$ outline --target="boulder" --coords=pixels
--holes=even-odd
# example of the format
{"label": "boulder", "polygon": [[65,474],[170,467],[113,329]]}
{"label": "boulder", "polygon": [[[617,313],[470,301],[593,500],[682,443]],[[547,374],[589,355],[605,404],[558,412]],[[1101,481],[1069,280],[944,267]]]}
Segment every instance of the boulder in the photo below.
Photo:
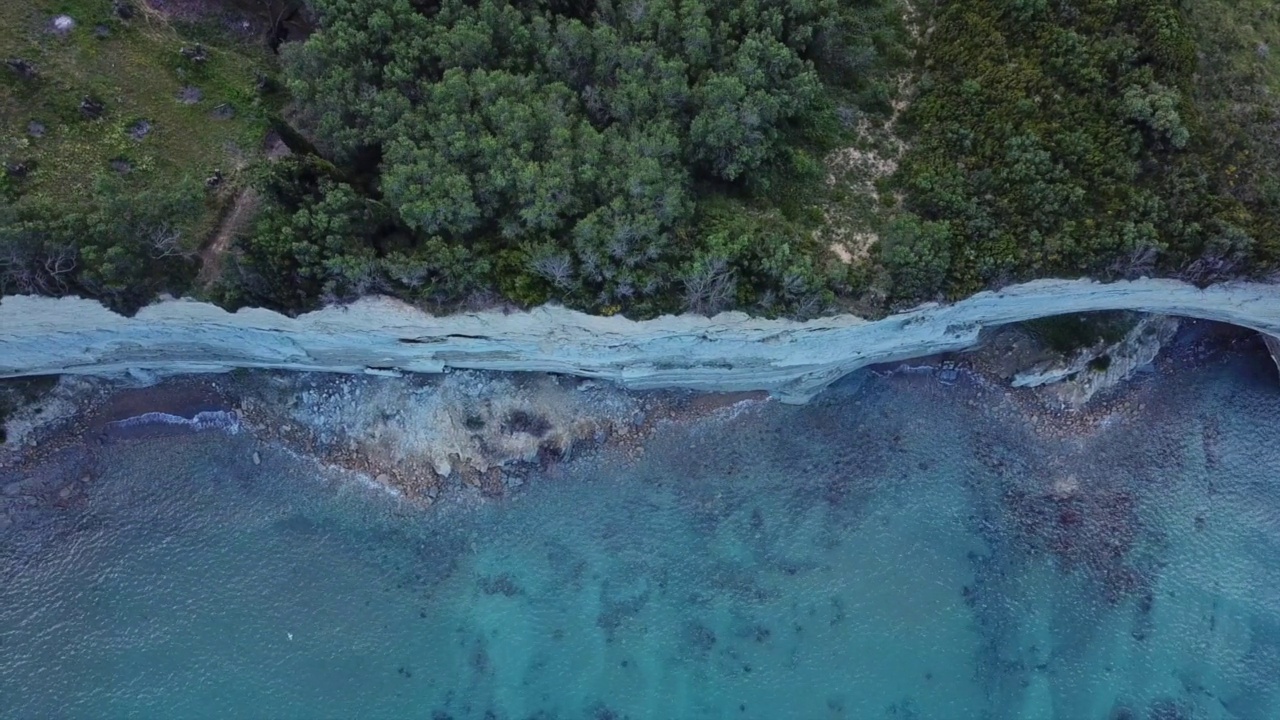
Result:
{"label": "boulder", "polygon": [[203,45],[197,43],[192,46],[184,46],[179,51],[182,57],[190,61],[197,63],[205,63],[208,59],[208,55],[207,51]]}
{"label": "boulder", "polygon": [[140,141],[149,135],[153,127],[150,121],[145,119],[140,119],[134,123],[128,128],[127,132],[131,139],[135,141]]}
{"label": "boulder", "polygon": [[96,119],[101,117],[105,110],[105,104],[102,102],[90,96],[84,96],[79,106],[79,110],[84,117],[88,119]]}
{"label": "boulder", "polygon": [[186,105],[190,105],[198,103],[202,101],[204,96],[202,90],[193,86],[185,86],[178,91],[175,96],[178,102]]}
{"label": "boulder", "polygon": [[38,71],[35,65],[30,61],[23,58],[10,58],[5,61],[7,67],[21,78],[27,80],[33,79],[38,75]]}

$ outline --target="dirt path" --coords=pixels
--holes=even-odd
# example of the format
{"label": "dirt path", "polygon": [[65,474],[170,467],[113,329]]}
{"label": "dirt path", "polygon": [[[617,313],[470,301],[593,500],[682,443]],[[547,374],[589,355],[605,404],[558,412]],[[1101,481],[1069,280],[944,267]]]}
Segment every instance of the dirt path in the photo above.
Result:
{"label": "dirt path", "polygon": [[236,236],[245,229],[256,213],[261,203],[261,196],[251,188],[246,188],[237,194],[221,221],[211,241],[200,250],[201,268],[197,282],[204,287],[219,279],[222,270],[224,257],[229,251]]}

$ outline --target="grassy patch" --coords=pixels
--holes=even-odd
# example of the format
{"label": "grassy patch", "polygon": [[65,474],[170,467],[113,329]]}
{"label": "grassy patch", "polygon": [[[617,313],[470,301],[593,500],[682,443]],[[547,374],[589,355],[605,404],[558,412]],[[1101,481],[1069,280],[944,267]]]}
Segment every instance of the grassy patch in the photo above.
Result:
{"label": "grassy patch", "polygon": [[[205,212],[174,219],[189,246],[197,245],[207,234],[236,179],[236,171],[260,155],[269,113],[255,88],[258,75],[271,69],[270,55],[250,42],[238,41],[217,29],[173,22],[138,5],[131,20],[117,17],[109,0],[38,0],[0,3],[0,58],[21,58],[37,68],[33,79],[7,68],[0,71],[0,156],[8,165],[25,164],[25,176],[6,180],[11,198],[43,203],[70,211],[88,211],[109,183],[114,193],[141,194],[199,182],[219,171],[230,181],[206,199]],[[54,32],[53,18],[65,14],[77,23],[66,33]],[[201,99],[188,105],[178,100],[179,93],[187,87],[199,89]],[[197,37],[203,45],[204,61],[184,57],[180,50],[195,47]],[[80,106],[87,99],[102,106],[101,117],[90,117]]]}

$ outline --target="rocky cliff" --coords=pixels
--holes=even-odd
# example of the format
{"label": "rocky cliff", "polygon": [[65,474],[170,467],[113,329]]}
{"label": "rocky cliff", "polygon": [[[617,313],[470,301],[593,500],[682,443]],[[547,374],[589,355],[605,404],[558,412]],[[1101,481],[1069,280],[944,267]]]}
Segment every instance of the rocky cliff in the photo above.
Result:
{"label": "rocky cliff", "polygon": [[1042,280],[983,293],[951,305],[928,305],[874,322],[846,314],[803,322],[752,318],[737,312],[711,317],[669,316],[647,321],[592,316],[552,306],[519,313],[486,312],[435,317],[388,298],[369,298],[348,306],[330,308],[292,318],[258,308],[229,313],[210,304],[174,299],[149,306],[130,319],[113,313],[92,301],[70,298],[9,297],[0,302],[0,377],[61,373],[108,374],[130,371],[172,373],[225,371],[234,368],[270,368],[365,373],[438,372],[451,368],[552,372],[607,379],[630,388],[680,387],[711,390],[766,390],[786,401],[802,402],[841,376],[869,364],[973,347],[982,328],[1059,314],[1104,310],[1130,310],[1222,321],[1280,336],[1280,286],[1234,282],[1203,288],[1172,280],[1145,279],[1111,284],[1084,280]]}

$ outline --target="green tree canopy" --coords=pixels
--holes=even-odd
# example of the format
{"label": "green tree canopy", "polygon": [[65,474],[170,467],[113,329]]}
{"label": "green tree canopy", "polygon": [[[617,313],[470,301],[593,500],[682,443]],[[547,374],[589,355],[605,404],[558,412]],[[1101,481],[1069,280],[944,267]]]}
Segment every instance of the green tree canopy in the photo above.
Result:
{"label": "green tree canopy", "polygon": [[838,0],[444,0],[438,3],[403,0],[315,0],[321,30],[285,54],[292,87],[323,151],[368,188],[412,235],[522,261],[546,293],[564,295],[569,288],[593,306],[625,305],[669,292],[681,282],[669,271],[699,256],[698,200],[709,195],[749,195],[752,176],[767,166],[790,166],[808,128],[833,111],[823,92],[822,72],[833,78],[847,70],[834,49],[850,25]]}

